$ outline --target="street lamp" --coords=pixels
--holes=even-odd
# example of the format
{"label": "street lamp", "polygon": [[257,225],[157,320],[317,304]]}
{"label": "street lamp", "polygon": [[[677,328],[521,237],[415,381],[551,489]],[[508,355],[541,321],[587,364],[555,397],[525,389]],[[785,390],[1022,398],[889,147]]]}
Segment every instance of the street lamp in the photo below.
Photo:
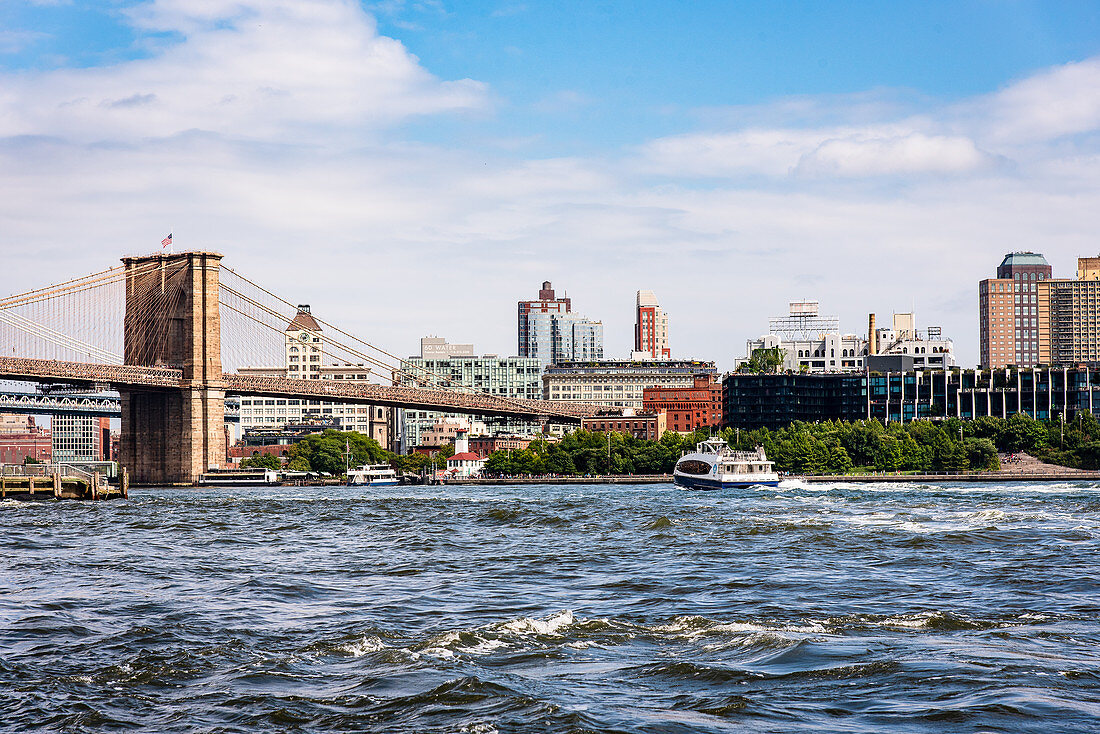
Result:
{"label": "street lamp", "polygon": [[607,475],[611,475],[611,438],[610,440],[611,433],[610,431],[606,432],[607,440]]}

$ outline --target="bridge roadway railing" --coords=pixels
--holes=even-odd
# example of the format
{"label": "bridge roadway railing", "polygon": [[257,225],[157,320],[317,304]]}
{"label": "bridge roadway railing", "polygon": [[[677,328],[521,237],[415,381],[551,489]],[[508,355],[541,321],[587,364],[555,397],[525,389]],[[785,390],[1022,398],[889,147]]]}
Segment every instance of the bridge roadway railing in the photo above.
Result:
{"label": "bridge roadway railing", "polygon": [[[225,374],[222,381],[227,394],[263,395],[293,398],[311,398],[385,406],[449,412],[534,418],[553,418],[574,422],[597,413],[597,407],[582,404],[506,398],[482,394],[408,387],[396,387],[373,384],[352,384],[327,380],[310,380]],[[27,381],[108,384],[114,387],[180,389],[184,372],[177,368],[102,364],[10,357],[0,357],[0,378]]]}
{"label": "bridge roadway railing", "polygon": [[68,414],[73,415],[112,417],[120,414],[120,401],[118,397],[90,395],[53,395],[25,392],[0,392],[0,412],[10,412],[34,414],[45,413],[56,415]]}
{"label": "bridge roadway railing", "polygon": [[87,363],[13,357],[0,357],[0,378],[20,380],[110,384],[116,386],[179,388],[183,378],[183,371],[175,368]]}

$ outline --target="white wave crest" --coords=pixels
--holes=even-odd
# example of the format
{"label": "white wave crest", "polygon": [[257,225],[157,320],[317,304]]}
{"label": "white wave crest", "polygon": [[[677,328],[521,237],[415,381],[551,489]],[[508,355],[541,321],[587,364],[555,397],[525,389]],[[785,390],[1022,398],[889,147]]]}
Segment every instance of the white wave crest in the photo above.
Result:
{"label": "white wave crest", "polygon": [[564,610],[543,620],[525,617],[500,624],[500,629],[506,630],[517,633],[532,633],[544,635],[560,635],[560,631],[569,626],[574,624],[575,620],[572,610]]}
{"label": "white wave crest", "polygon": [[346,654],[352,657],[361,657],[369,653],[379,651],[384,649],[388,646],[379,638],[372,635],[364,635],[361,639],[344,645],[338,646],[337,650]]}
{"label": "white wave crest", "polygon": [[506,648],[519,648],[542,644],[531,639],[541,636],[550,637],[564,637],[566,629],[575,624],[576,620],[571,610],[563,610],[544,619],[526,617],[484,625],[466,630],[452,630],[431,639],[417,652],[411,652],[415,660],[421,654],[439,658],[452,658],[459,655],[481,656]]}
{"label": "white wave crest", "polygon": [[710,635],[748,634],[757,633],[791,633],[805,635],[826,633],[826,628],[817,622],[806,624],[770,624],[750,622],[719,622],[703,617],[691,615],[674,618],[671,622],[650,628],[654,631],[691,640]]}

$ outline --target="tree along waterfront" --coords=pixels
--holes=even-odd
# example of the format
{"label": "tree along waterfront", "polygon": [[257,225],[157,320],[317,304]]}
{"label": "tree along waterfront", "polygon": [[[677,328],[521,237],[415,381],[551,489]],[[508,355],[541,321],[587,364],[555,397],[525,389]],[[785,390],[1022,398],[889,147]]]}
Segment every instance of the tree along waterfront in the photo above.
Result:
{"label": "tree along waterfront", "polygon": [[[440,448],[434,457],[416,453],[401,455],[385,450],[377,440],[355,431],[344,432],[329,429],[320,433],[309,435],[289,449],[286,468],[295,471],[325,472],[334,475],[342,475],[348,465],[354,467],[366,464],[392,464],[399,472],[417,473],[426,468],[443,468],[446,464],[446,458],[454,454],[453,445],[449,444]],[[259,466],[278,469],[281,461],[276,457],[259,455],[243,460],[241,466]]]}
{"label": "tree along waterfront", "polygon": [[[876,421],[797,423],[773,432],[765,428],[750,430],[727,429],[720,434],[736,450],[749,450],[761,444],[779,471],[800,474],[839,474],[864,471],[912,472],[983,471],[999,469],[998,453],[1026,452],[1052,464],[1088,469],[1100,468],[1100,422],[1085,412],[1070,422],[1038,421],[1022,413],[1006,419],[985,416],[976,420],[917,421],[884,425]],[[496,452],[486,460],[486,474],[527,474],[668,473],[685,450],[689,450],[707,435],[704,431],[686,435],[667,433],[658,441],[645,441],[622,434],[611,434],[609,455],[607,434],[577,431],[556,444],[537,441],[524,451]]]}
{"label": "tree along waterfront", "polygon": [[[883,424],[876,421],[796,423],[773,432],[765,428],[749,430],[727,429],[719,434],[736,450],[750,450],[761,444],[779,471],[797,474],[837,474],[871,471],[897,472],[985,471],[999,469],[998,453],[1027,453],[1049,463],[1085,469],[1100,469],[1100,422],[1090,414],[1082,413],[1070,422],[1035,420],[1023,413],[1008,418],[984,417],[971,421],[955,419]],[[534,440],[527,449],[495,452],[487,458],[484,473],[495,475],[538,475],[651,474],[670,473],[679,457],[709,435],[703,430],[690,434],[667,433],[658,441],[649,441],[622,434],[578,430],[555,442]],[[400,455],[384,450],[378,442],[360,433],[330,430],[306,438],[290,449],[288,468],[341,474],[346,464],[389,463],[402,472],[418,473],[425,468],[441,467],[454,448],[444,446],[435,458],[417,454]]]}

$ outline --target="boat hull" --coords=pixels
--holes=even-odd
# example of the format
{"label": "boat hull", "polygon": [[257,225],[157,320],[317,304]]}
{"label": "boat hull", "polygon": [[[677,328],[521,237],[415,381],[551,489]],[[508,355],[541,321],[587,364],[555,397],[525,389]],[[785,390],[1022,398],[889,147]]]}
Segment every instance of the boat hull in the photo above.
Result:
{"label": "boat hull", "polygon": [[771,479],[751,480],[730,478],[726,479],[713,476],[688,476],[676,474],[674,478],[674,484],[688,489],[711,490],[754,487],[758,486],[769,487],[778,487],[780,482],[779,478]]}
{"label": "boat hull", "polygon": [[383,479],[385,480],[369,481],[348,481],[347,486],[395,486],[399,485],[399,479]]}

